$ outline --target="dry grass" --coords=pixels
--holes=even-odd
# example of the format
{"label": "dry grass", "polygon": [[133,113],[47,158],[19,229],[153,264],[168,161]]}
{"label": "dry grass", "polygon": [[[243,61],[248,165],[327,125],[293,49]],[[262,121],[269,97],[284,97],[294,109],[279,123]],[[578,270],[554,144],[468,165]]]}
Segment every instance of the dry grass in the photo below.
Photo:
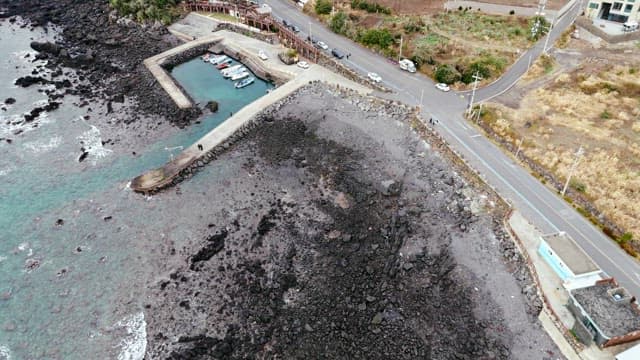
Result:
{"label": "dry grass", "polygon": [[604,65],[597,67],[582,67],[571,73],[559,75],[549,86],[531,91],[522,101],[519,109],[515,110],[499,105],[493,105],[493,119],[489,121],[492,127],[510,141],[524,136],[527,140],[521,150],[526,154],[562,179],[566,177],[575,158],[574,154],[579,146],[583,146],[585,152],[575,173],[575,182],[583,185],[585,195],[608,217],[638,238],[640,233],[640,173],[640,74],[630,65]]}

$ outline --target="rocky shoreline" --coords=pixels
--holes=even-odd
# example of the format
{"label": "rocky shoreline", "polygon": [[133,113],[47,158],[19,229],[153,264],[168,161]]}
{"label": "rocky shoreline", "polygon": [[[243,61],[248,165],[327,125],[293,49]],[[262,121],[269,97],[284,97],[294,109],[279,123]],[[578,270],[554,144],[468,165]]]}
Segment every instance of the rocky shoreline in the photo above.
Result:
{"label": "rocky shoreline", "polygon": [[[31,47],[38,52],[36,59],[47,60],[47,65],[35,70],[32,76],[18,79],[16,84],[23,86],[38,84],[54,84],[56,89],[48,92],[50,104],[67,94],[79,95],[83,104],[98,101],[106,102],[108,110],[112,109],[111,103],[120,103],[130,99],[135,106],[128,113],[125,122],[129,123],[143,119],[147,116],[160,117],[182,128],[200,115],[200,109],[179,109],[144,67],[143,60],[177,45],[179,41],[160,24],[140,25],[130,20],[117,17],[116,13],[109,8],[107,0],[65,0],[49,2],[34,0],[16,1],[0,0],[0,7],[6,10],[0,15],[0,19],[6,18],[12,22],[20,21],[18,17],[27,20],[22,26],[37,27],[52,23],[62,29],[61,38],[54,43],[32,43]],[[65,68],[73,68],[78,76],[62,76]],[[45,109],[34,109],[36,115]]]}
{"label": "rocky shoreline", "polygon": [[[169,258],[149,292],[144,314],[148,322],[148,358],[177,359],[318,358],[408,359],[427,358],[450,359],[504,359],[557,357],[558,351],[536,321],[540,303],[526,267],[501,225],[502,210],[494,209],[409,128],[411,110],[371,98],[361,97],[319,84],[309,85],[267,110],[236,141],[219,153],[215,163],[199,170],[206,173],[212,165],[223,184],[212,183],[219,208],[205,215],[207,224],[183,249],[165,248]],[[511,300],[505,306],[499,298],[508,294]]]}

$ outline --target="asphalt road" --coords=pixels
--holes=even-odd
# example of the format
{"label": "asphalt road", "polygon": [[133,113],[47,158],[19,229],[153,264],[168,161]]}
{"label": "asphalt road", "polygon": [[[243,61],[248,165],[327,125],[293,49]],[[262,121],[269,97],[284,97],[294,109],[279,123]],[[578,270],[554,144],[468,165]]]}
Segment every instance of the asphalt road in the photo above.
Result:
{"label": "asphalt road", "polygon": [[[341,36],[335,34],[314,19],[303,14],[295,4],[288,0],[265,0],[271,7],[276,18],[285,19],[301,28],[300,36],[306,37],[310,31],[313,37],[352,55],[347,59],[341,60],[347,65],[365,74],[371,71],[378,73],[383,78],[383,84],[392,89],[393,94],[378,94],[384,97],[398,99],[409,104],[417,105],[422,102],[424,118],[434,117],[439,120],[435,128],[480,174],[492,186],[530,221],[545,233],[565,231],[584,249],[607,274],[614,277],[634,295],[640,295],[640,264],[626,254],[621,248],[583,217],[552,190],[542,184],[486,138],[464,119],[462,115],[469,102],[469,93],[444,93],[435,89],[432,81],[425,76],[401,71],[396,64]],[[543,38],[517,61],[500,80],[476,92],[476,101],[487,100],[508,90],[527,69],[530,57],[533,62],[542,52],[545,39]],[[581,1],[564,16],[557,20],[550,37],[549,44],[553,43],[572,22],[583,6]]]}

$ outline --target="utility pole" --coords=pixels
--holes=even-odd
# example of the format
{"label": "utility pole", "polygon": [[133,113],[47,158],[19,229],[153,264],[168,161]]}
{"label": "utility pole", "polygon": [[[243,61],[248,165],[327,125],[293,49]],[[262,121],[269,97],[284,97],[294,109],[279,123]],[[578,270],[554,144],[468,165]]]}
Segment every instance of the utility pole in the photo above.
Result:
{"label": "utility pole", "polygon": [[478,80],[482,80],[482,77],[479,76],[479,72],[477,71],[476,70],[476,74],[473,75],[474,80],[474,85],[472,91],[471,100],[467,111],[467,115],[469,115],[471,113],[473,105],[473,103],[475,99],[475,93],[477,88]]}
{"label": "utility pole", "polygon": [[551,33],[552,30],[555,24],[557,17],[557,13],[556,13],[552,22],[547,30],[547,36],[544,45],[543,49],[543,53],[547,54],[547,48]]}
{"label": "utility pole", "polygon": [[522,137],[519,142],[518,145],[517,150],[515,154],[515,158],[518,159],[518,156],[521,149],[521,147],[524,141],[524,137]]}
{"label": "utility pole", "polygon": [[402,54],[403,38],[401,34],[400,43],[400,49],[399,53],[398,62],[402,61],[401,60]]}
{"label": "utility pole", "polygon": [[422,110],[423,103],[424,89],[421,90],[420,105],[420,109]]}
{"label": "utility pole", "polygon": [[309,28],[309,40],[312,41],[312,36],[311,27],[311,23],[309,20],[308,24]]}
{"label": "utility pole", "polygon": [[581,145],[578,150],[575,155],[576,155],[576,157],[572,166],[563,189],[561,193],[562,196],[565,196],[566,191],[568,187],[572,176],[577,166],[582,155],[583,155],[583,150]]}
{"label": "utility pole", "polygon": [[532,55],[531,52],[529,58],[528,63],[527,70],[530,69],[532,59]]}
{"label": "utility pole", "polygon": [[480,103],[480,106],[478,111],[476,115],[476,124],[479,123],[479,119],[480,119],[483,106],[483,103]]}

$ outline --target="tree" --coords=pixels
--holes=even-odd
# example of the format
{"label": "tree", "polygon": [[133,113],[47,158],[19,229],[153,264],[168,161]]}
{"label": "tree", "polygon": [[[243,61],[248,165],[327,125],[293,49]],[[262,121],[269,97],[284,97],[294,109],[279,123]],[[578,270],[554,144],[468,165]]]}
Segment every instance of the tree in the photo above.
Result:
{"label": "tree", "polygon": [[460,74],[450,65],[445,64],[437,67],[434,75],[437,81],[441,83],[450,84],[454,83],[460,79]]}
{"label": "tree", "polygon": [[347,16],[344,12],[340,11],[333,16],[330,23],[330,27],[332,31],[338,34],[344,34],[346,31]]}
{"label": "tree", "polygon": [[382,50],[386,48],[393,43],[393,37],[389,30],[385,29],[380,30],[376,29],[370,29],[361,34],[360,40],[363,44],[368,45],[378,45]]}
{"label": "tree", "polygon": [[321,15],[325,15],[330,13],[333,7],[332,5],[332,1],[330,0],[317,0],[315,6],[315,10],[317,14]]}

